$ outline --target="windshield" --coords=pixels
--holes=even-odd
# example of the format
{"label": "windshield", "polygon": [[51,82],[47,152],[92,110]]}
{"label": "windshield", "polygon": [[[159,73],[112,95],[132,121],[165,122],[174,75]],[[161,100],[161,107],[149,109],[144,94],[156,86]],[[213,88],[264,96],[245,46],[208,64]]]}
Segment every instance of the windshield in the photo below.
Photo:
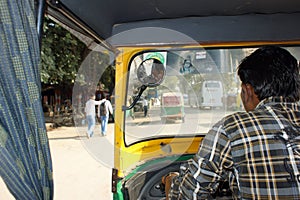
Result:
{"label": "windshield", "polygon": [[[153,87],[147,87],[140,98],[132,109],[125,111],[125,142],[129,145],[135,142],[151,138],[187,136],[205,135],[211,126],[226,115],[236,111],[243,111],[243,106],[240,97],[240,83],[236,72],[238,65],[243,58],[253,52],[256,48],[213,49],[193,48],[195,49],[173,50],[144,52],[135,56],[129,66],[129,73],[127,97],[127,106],[133,102],[140,90],[142,83],[138,80],[137,75],[138,68],[145,59],[152,57],[160,60],[163,64],[165,68],[165,75],[164,79],[159,86]],[[286,47],[299,61],[300,47]]]}

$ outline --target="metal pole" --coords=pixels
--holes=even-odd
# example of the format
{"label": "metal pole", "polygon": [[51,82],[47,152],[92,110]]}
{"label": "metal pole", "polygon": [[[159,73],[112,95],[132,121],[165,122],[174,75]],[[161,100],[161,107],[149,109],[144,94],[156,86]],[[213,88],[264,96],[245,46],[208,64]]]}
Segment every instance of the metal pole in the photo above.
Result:
{"label": "metal pole", "polygon": [[44,19],[45,5],[45,0],[35,0],[36,6],[36,21],[38,35],[39,41],[40,48],[42,43],[43,26]]}

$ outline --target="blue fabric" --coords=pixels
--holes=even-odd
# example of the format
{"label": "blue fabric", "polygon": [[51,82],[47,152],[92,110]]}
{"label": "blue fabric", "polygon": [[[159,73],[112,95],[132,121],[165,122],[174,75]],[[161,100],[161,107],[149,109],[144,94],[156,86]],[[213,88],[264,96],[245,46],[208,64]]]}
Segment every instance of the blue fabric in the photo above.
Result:
{"label": "blue fabric", "polygon": [[34,0],[10,0],[0,2],[0,31],[1,35],[0,40],[0,82],[1,86],[0,91],[0,174],[13,196],[17,199],[27,200],[44,199],[53,199],[53,188],[52,163],[41,102],[41,88],[39,64],[40,62],[40,53],[39,44],[35,21]]}
{"label": "blue fabric", "polygon": [[93,136],[94,132],[95,124],[96,123],[95,120],[95,116],[89,115],[88,114],[86,118],[88,125],[88,131],[87,131],[90,137]]}
{"label": "blue fabric", "polygon": [[108,116],[100,116],[101,120],[101,132],[103,136],[105,136],[107,131],[108,120]]}

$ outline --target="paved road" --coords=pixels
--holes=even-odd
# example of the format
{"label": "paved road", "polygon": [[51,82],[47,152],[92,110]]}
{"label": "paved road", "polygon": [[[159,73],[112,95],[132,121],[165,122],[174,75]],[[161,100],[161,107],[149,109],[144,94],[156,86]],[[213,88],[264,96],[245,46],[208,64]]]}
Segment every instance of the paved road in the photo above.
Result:
{"label": "paved road", "polygon": [[[53,162],[54,184],[54,200],[102,200],[111,200],[112,198],[110,183],[111,185],[111,167],[113,160],[112,144],[113,138],[113,124],[109,124],[108,129],[108,135],[104,137],[100,137],[100,128],[98,124],[96,128],[95,136],[88,140],[85,135],[85,127],[76,128],[72,127],[62,127],[48,131],[51,153]],[[1,178],[0,179],[0,199],[7,200],[13,200],[13,198],[8,191]],[[101,158],[104,154],[106,158]]]}

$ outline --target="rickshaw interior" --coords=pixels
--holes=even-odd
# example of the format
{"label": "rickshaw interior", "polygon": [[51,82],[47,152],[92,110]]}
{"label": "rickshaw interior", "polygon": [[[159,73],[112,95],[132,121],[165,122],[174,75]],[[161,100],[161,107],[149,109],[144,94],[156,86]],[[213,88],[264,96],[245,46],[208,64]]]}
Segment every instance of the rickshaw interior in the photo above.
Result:
{"label": "rickshaw interior", "polygon": [[[148,0],[144,1],[130,0],[119,1],[115,0],[63,0],[57,1],[47,0],[48,5],[46,12],[51,18],[71,28],[74,34],[82,38],[92,51],[103,53],[107,55],[116,68],[115,109],[115,159],[112,184],[115,199],[161,199],[165,195],[160,184],[160,178],[170,171],[178,170],[179,165],[196,152],[202,139],[212,125],[227,114],[237,111],[244,111],[239,95],[240,84],[236,73],[236,69],[240,61],[261,45],[280,45],[288,49],[300,61],[300,33],[299,29],[300,9],[300,2],[295,0],[268,0],[264,1],[254,0],[241,2],[240,0],[220,1],[213,0],[205,1],[186,1],[172,0],[158,1]],[[222,102],[216,108],[200,109],[201,101],[202,84],[208,81],[217,81],[222,83],[222,96],[214,97],[211,90],[211,103]],[[147,81],[143,78],[153,75],[153,62],[159,63],[163,68],[163,76],[152,82]],[[148,100],[148,112],[145,116],[144,109],[133,109],[140,96]],[[164,103],[164,94],[168,94],[168,103]],[[180,109],[172,107],[167,105],[173,105],[178,104]],[[225,189],[220,195],[229,195]]]}

